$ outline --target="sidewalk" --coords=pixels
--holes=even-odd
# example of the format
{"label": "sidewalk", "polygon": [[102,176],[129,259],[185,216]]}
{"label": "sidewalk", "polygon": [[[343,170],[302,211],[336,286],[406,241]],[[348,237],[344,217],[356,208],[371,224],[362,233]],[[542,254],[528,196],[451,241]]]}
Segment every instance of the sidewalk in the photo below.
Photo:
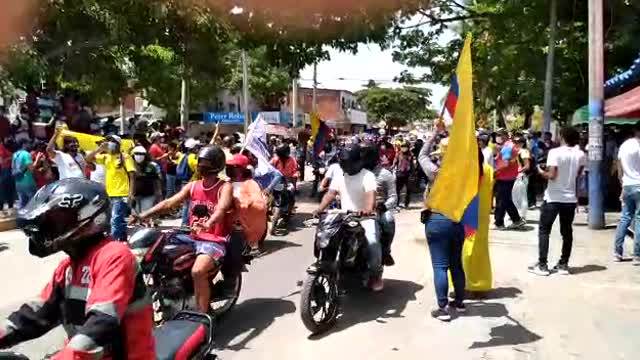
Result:
{"label": "sidewalk", "polygon": [[[434,320],[425,322],[422,331],[416,331],[416,345],[429,352],[442,350],[442,345],[456,354],[448,359],[636,359],[640,353],[640,333],[636,330],[640,319],[640,268],[627,263],[613,263],[612,258],[612,245],[615,228],[598,231],[589,230],[586,224],[586,214],[579,214],[574,225],[574,245],[570,264],[573,275],[565,276],[554,274],[548,277],[540,277],[527,272],[527,266],[537,261],[537,211],[530,211],[527,216],[530,222],[525,231],[490,231],[490,245],[495,289],[485,300],[470,300],[468,314],[455,320],[450,324],[442,324]],[[398,214],[398,225],[410,227],[410,238],[417,244],[426,248],[423,225],[418,223],[418,210]],[[430,263],[428,261],[424,293],[417,297],[425,301],[424,317],[435,301]],[[549,263],[553,266],[559,257],[561,242],[557,221],[551,236]],[[608,225],[617,220],[618,214],[608,214]],[[420,342],[419,337],[429,337],[429,342]],[[633,241],[627,241],[626,248],[630,250]],[[397,237],[395,241],[404,241],[403,237]]]}

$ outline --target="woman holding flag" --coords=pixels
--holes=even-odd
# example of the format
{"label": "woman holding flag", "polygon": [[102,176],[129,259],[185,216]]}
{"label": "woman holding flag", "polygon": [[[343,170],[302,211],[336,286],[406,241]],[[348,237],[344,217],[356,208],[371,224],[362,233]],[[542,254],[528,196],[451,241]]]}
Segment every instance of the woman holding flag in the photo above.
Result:
{"label": "woman holding flag", "polygon": [[[484,160],[476,139],[473,109],[472,74],[470,46],[472,38],[468,37],[462,51],[456,72],[453,77],[452,84],[445,102],[445,110],[453,120],[448,141],[443,142],[437,153],[443,158],[438,167],[431,158],[435,142],[444,132],[444,124],[441,119],[438,128],[440,133],[428,142],[420,152],[419,162],[431,184],[430,189],[422,216],[434,274],[434,283],[438,307],[432,311],[432,316],[442,321],[451,321],[450,307],[453,307],[459,314],[465,311],[464,299],[466,283],[470,282],[473,287],[480,286],[488,290],[491,286],[491,273],[487,241],[488,219],[480,219],[487,207],[486,190],[491,188],[491,170],[484,166]],[[451,271],[451,278],[455,292],[455,300],[449,305],[447,271]],[[465,266],[474,275],[469,278],[465,277]],[[484,176],[484,171],[488,170],[488,176]],[[471,176],[459,176],[467,173]]]}

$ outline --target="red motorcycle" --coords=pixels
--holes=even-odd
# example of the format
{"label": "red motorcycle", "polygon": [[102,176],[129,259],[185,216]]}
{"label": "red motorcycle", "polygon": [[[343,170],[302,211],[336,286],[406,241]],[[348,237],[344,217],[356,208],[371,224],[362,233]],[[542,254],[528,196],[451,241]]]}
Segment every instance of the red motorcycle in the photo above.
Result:
{"label": "red motorcycle", "polygon": [[[218,357],[213,353],[214,349],[214,325],[213,318],[207,314],[185,311],[181,311],[172,319],[165,322],[160,326],[154,330],[156,359],[161,360],[176,360],[180,359],[203,360],[214,360]],[[0,360],[29,360],[28,357],[20,353],[0,351]],[[55,355],[55,353],[44,357],[49,358]]]}
{"label": "red motorcycle", "polygon": [[[134,232],[129,239],[129,247],[139,261],[145,280],[152,294],[156,322],[161,323],[173,318],[181,311],[196,308],[191,270],[197,255],[193,246],[184,244],[172,243],[171,239],[180,234],[191,234],[191,228],[181,228],[162,231],[155,228],[143,227]],[[250,263],[252,257],[248,255],[248,250],[242,230],[237,227],[232,233],[227,243],[227,251],[220,271],[210,274],[211,300],[210,314],[217,318],[222,316],[230,310],[238,300],[242,284],[242,273],[247,271],[246,265]]]}

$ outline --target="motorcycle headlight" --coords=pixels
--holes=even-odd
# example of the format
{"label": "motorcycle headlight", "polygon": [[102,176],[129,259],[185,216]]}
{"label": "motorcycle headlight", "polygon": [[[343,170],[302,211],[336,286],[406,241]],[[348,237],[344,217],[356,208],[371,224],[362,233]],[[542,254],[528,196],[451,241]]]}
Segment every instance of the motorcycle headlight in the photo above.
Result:
{"label": "motorcycle headlight", "polygon": [[319,231],[316,235],[316,241],[318,248],[323,249],[327,248],[330,242],[330,236],[324,231]]}

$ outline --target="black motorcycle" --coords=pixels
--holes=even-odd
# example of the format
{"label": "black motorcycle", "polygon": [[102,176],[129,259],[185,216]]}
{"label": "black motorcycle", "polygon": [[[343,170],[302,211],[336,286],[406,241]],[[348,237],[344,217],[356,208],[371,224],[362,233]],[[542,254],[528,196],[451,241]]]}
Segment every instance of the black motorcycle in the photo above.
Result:
{"label": "black motorcycle", "polygon": [[272,200],[270,205],[271,219],[271,234],[276,235],[279,230],[286,230],[295,205],[295,193],[293,183],[289,182],[283,182],[274,186],[272,193]]}
{"label": "black motorcycle", "polygon": [[364,230],[359,221],[366,219],[353,212],[330,211],[321,216],[316,228],[314,254],[317,260],[308,268],[301,295],[301,316],[304,326],[314,334],[325,332],[335,324],[339,311],[339,293],[345,279],[350,274],[358,276],[364,274],[367,270],[367,243]]}
{"label": "black motorcycle", "polygon": [[[138,259],[146,282],[152,294],[156,322],[161,323],[172,318],[181,311],[196,308],[191,270],[197,256],[193,246],[171,241],[178,235],[191,233],[191,229],[183,228],[161,231],[155,228],[143,227],[132,234],[129,240],[129,247]],[[232,233],[227,244],[227,252],[220,271],[210,274],[211,295],[212,294],[210,313],[218,319],[230,310],[238,300],[242,284],[242,273],[251,260],[242,230],[236,228]]]}
{"label": "black motorcycle", "polygon": [[[212,317],[206,314],[186,311],[182,311],[170,320],[165,322],[154,330],[156,357],[157,360],[172,360],[181,359],[204,360],[214,360],[218,357],[213,353],[214,349],[214,322]],[[13,352],[4,352],[0,351],[0,360],[30,360],[25,355]],[[45,359],[55,356],[55,353],[45,357]]]}

